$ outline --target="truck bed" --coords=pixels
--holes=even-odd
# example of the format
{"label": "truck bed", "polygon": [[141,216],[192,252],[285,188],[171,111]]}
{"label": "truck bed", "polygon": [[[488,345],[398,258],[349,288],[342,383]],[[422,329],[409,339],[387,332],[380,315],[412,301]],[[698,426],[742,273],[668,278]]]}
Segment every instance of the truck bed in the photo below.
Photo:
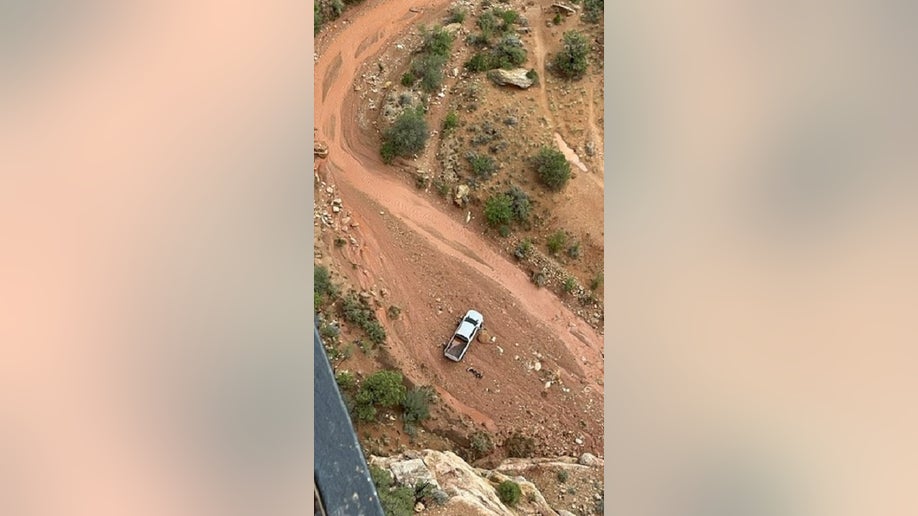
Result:
{"label": "truck bed", "polygon": [[463,351],[469,344],[460,336],[455,336],[447,343],[444,355],[453,360],[458,361],[462,355]]}

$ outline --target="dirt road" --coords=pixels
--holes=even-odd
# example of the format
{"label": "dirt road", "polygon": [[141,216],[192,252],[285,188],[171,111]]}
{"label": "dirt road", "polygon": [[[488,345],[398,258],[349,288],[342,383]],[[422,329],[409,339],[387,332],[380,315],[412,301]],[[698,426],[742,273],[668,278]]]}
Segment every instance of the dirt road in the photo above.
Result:
{"label": "dirt road", "polygon": [[[433,21],[446,10],[447,3],[412,0],[394,7],[384,2],[370,2],[355,9],[348,17],[350,21],[318,45],[320,56],[315,68],[317,136],[329,144],[329,156],[320,177],[332,185],[353,221],[360,225],[348,232],[358,243],[329,251],[340,272],[365,289],[387,289],[386,302],[400,306],[404,312],[398,320],[388,321],[381,309],[379,314],[389,333],[389,351],[413,382],[433,384],[453,407],[492,432],[526,431],[557,452],[591,451],[602,455],[602,338],[547,290],[538,289],[517,266],[464,224],[465,211],[442,211],[380,161],[376,134],[364,134],[357,123],[358,98],[352,83],[362,63],[370,61],[401,31],[419,23]],[[442,356],[441,344],[449,337],[460,314],[473,307],[485,314],[485,326],[496,342],[475,343],[462,364],[451,363]],[[485,374],[482,380],[465,371],[471,365]],[[419,14],[408,10],[413,7],[425,9]]]}

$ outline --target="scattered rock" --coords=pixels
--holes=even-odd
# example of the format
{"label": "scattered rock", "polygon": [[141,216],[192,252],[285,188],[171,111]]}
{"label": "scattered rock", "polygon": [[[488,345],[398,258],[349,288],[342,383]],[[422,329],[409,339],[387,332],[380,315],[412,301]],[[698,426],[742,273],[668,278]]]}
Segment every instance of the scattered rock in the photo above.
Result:
{"label": "scattered rock", "polygon": [[604,465],[604,461],[598,458],[590,453],[583,453],[578,460],[578,464],[586,466],[595,467],[601,467]]}
{"label": "scattered rock", "polygon": [[595,153],[595,143],[591,140],[592,141],[587,141],[585,145],[585,153],[589,156],[593,156]]}
{"label": "scattered rock", "polygon": [[461,23],[452,23],[443,27],[443,30],[454,36],[460,32],[462,27]]}
{"label": "scattered rock", "polygon": [[506,70],[500,69],[492,70],[486,75],[496,84],[501,86],[508,85],[512,85],[524,89],[530,88],[534,82],[527,76],[528,70],[524,68],[517,68],[510,70]]}
{"label": "scattered rock", "polygon": [[419,513],[425,510],[425,507],[423,503],[421,502],[419,502],[415,505],[414,510],[417,513]]}
{"label": "scattered rock", "polygon": [[455,204],[459,206],[463,206],[467,201],[470,190],[470,186],[463,184],[458,185],[454,200]]}

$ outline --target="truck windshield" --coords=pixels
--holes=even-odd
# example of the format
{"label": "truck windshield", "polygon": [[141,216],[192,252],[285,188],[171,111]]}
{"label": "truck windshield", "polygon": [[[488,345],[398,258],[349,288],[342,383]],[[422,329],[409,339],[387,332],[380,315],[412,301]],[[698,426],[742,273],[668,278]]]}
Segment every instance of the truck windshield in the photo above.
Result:
{"label": "truck windshield", "polygon": [[477,324],[477,321],[471,317],[466,317],[464,321],[472,324]]}

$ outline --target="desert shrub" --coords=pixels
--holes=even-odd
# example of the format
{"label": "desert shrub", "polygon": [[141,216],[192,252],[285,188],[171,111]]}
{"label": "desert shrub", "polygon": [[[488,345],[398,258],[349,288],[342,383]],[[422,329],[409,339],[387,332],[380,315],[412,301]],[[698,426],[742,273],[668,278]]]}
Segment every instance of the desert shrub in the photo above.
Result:
{"label": "desert shrub", "polygon": [[330,274],[327,268],[324,266],[319,265],[314,267],[314,292],[322,296],[333,296],[337,295],[337,288],[331,281]]}
{"label": "desert shrub", "polygon": [[519,458],[531,458],[535,450],[535,441],[530,437],[523,436],[522,434],[516,433],[505,440],[504,445],[510,457]]}
{"label": "desert shrub", "polygon": [[388,163],[396,156],[409,157],[423,150],[429,136],[428,126],[421,110],[409,109],[403,112],[396,120],[392,127],[385,131],[383,138],[383,146],[381,153],[384,160]]}
{"label": "desert shrub", "polygon": [[409,71],[403,74],[401,78],[401,85],[408,87],[412,86],[416,82],[416,78],[413,73]]}
{"label": "desert shrub", "polygon": [[590,289],[595,291],[601,287],[603,283],[603,274],[600,270],[592,279],[590,285]]}
{"label": "desert shrub", "polygon": [[498,27],[498,20],[492,11],[486,11],[480,15],[475,24],[482,30],[483,35],[489,38]]}
{"label": "desert shrub", "polygon": [[498,229],[498,233],[501,237],[505,238],[509,236],[511,232],[511,230],[510,226],[506,225],[501,225]]}
{"label": "desert shrub", "polygon": [[484,214],[489,225],[496,227],[508,224],[512,218],[512,200],[505,194],[494,194],[485,201]]}
{"label": "desert shrub", "polygon": [[486,36],[482,33],[474,33],[466,36],[466,41],[469,45],[480,48],[490,45],[490,38]]}
{"label": "desert shrub", "polygon": [[421,52],[425,54],[434,55],[442,57],[448,56],[454,39],[453,35],[440,27],[435,27],[428,30],[421,27],[422,37]]}
{"label": "desert shrub", "polygon": [[388,516],[413,516],[414,512],[415,498],[415,493],[413,489],[408,487],[393,487],[391,474],[387,470],[370,465],[370,473],[379,496],[379,500],[384,512]]}
{"label": "desert shrub", "polygon": [[507,31],[511,29],[513,24],[517,22],[519,18],[519,14],[515,11],[511,9],[504,10],[496,7],[493,11],[494,16],[502,21],[501,30],[503,31]]}
{"label": "desert shrub", "polygon": [[321,28],[325,21],[323,13],[318,2],[314,2],[314,35],[316,35],[320,32]]}
{"label": "desert shrub", "polygon": [[433,183],[435,188],[440,196],[443,197],[447,196],[450,192],[451,187],[449,183],[441,178],[436,178]]}
{"label": "desert shrub", "polygon": [[498,486],[497,490],[500,500],[505,504],[511,507],[515,506],[518,502],[521,495],[521,488],[517,483],[507,479]]}
{"label": "desert shrub", "polygon": [[459,121],[457,113],[454,111],[450,111],[446,116],[443,123],[443,130],[446,131],[456,128],[458,125]]}
{"label": "desert shrub", "polygon": [[533,163],[539,179],[549,189],[557,191],[563,188],[566,184],[570,177],[570,165],[563,154],[559,150],[552,148],[543,146],[537,155],[533,157]]}
{"label": "desert shrub", "polygon": [[343,299],[342,310],[345,320],[356,325],[366,332],[371,341],[376,344],[381,344],[385,342],[386,338],[386,334],[384,329],[379,323],[374,312],[352,292]]}
{"label": "desert shrub", "polygon": [[568,256],[575,259],[579,258],[580,254],[580,243],[576,242],[567,248],[567,252]]}
{"label": "desert shrub", "polygon": [[547,281],[547,276],[546,272],[542,271],[534,271],[532,275],[531,279],[533,283],[540,287],[544,286]]}
{"label": "desert shrub", "polygon": [[446,504],[449,500],[449,496],[446,492],[441,489],[434,489],[431,494],[431,497],[436,504],[441,506]]}
{"label": "desert shrub", "polygon": [[429,53],[415,57],[411,64],[411,72],[414,76],[419,78],[422,89],[429,93],[436,91],[441,86],[443,79],[443,67],[446,62],[447,57],[439,54]]}
{"label": "desert shrub", "polygon": [[548,250],[551,254],[556,254],[564,245],[567,239],[567,235],[565,231],[559,229],[551,235],[548,238],[546,243]]}
{"label": "desert shrub", "polygon": [[578,79],[584,75],[588,67],[587,58],[589,50],[589,45],[585,36],[579,32],[575,31],[568,31],[563,34],[562,43],[562,48],[552,61],[552,68],[555,73],[560,76],[569,79]]}
{"label": "desert shrub", "polygon": [[529,197],[520,187],[513,185],[507,192],[507,194],[511,199],[513,218],[520,222],[527,222],[531,211],[531,203]]}
{"label": "desert shrub", "polygon": [[323,303],[323,296],[318,293],[319,292],[314,292],[314,311],[318,311],[321,307]]}
{"label": "desert shrub", "polygon": [[335,237],[334,242],[335,247],[339,247],[338,248],[342,247],[346,245],[347,241],[345,238],[338,236],[340,237]]}
{"label": "desert shrub", "polygon": [[339,372],[335,377],[337,384],[341,390],[348,390],[353,389],[356,385],[356,377],[352,373],[348,372]]}
{"label": "desert shrub", "polygon": [[392,305],[391,304],[387,310],[387,314],[390,319],[396,319],[400,316],[401,310],[398,306]]}
{"label": "desert shrub", "polygon": [[466,17],[467,11],[463,8],[456,6],[451,9],[449,16],[446,21],[447,24],[456,23],[463,23]]}
{"label": "desert shrub", "polygon": [[557,478],[559,482],[564,483],[569,479],[569,473],[565,470],[562,469],[557,472]]}
{"label": "desert shrub", "polygon": [[479,52],[472,56],[469,61],[466,62],[464,66],[470,71],[475,72],[487,71],[498,66],[492,66],[492,59],[490,53]]}
{"label": "desert shrub", "polygon": [[403,414],[403,419],[407,424],[412,423],[417,423],[429,417],[429,405],[433,398],[433,393],[430,387],[414,388],[406,393],[402,402]]}
{"label": "desert shrub", "polygon": [[330,342],[336,340],[340,333],[340,330],[334,325],[327,323],[323,322],[320,326],[319,332],[321,337],[323,341]]}
{"label": "desert shrub", "polygon": [[494,65],[492,68],[498,67],[507,69],[512,68],[521,64],[526,60],[527,53],[518,36],[514,35],[506,35],[500,40],[492,51],[492,55],[490,64]]}
{"label": "desert shrub", "polygon": [[530,255],[532,248],[532,244],[530,239],[526,238],[519,243],[514,251],[514,255],[516,258],[521,260],[524,259]]}
{"label": "desert shrub", "polygon": [[538,85],[539,83],[539,77],[537,71],[533,68],[527,72],[526,77],[532,81],[534,85]]}
{"label": "desert shrub", "polygon": [[331,0],[329,5],[334,19],[337,19],[343,13],[344,9],[344,5],[342,0]]}
{"label": "desert shrub", "polygon": [[469,153],[467,156],[471,169],[476,178],[483,179],[489,179],[496,169],[496,163],[494,159],[487,155],[483,155],[476,153]]}
{"label": "desert shrub", "polygon": [[562,21],[562,18],[559,12],[554,17],[552,21],[554,25],[560,25]]}
{"label": "desert shrub", "polygon": [[604,4],[603,0],[584,0],[582,18],[585,21],[589,23],[598,23],[602,21]]}
{"label": "desert shrub", "polygon": [[567,277],[563,283],[563,288],[566,293],[570,293],[574,291],[577,283],[575,278],[571,277]]}
{"label": "desert shrub", "polygon": [[355,398],[358,418],[367,421],[375,419],[377,406],[392,407],[399,405],[405,397],[405,390],[402,375],[394,371],[378,371],[367,378],[363,383]]}
{"label": "desert shrub", "polygon": [[484,456],[492,452],[494,448],[494,446],[490,436],[488,433],[479,431],[470,435],[470,449],[479,457]]}

